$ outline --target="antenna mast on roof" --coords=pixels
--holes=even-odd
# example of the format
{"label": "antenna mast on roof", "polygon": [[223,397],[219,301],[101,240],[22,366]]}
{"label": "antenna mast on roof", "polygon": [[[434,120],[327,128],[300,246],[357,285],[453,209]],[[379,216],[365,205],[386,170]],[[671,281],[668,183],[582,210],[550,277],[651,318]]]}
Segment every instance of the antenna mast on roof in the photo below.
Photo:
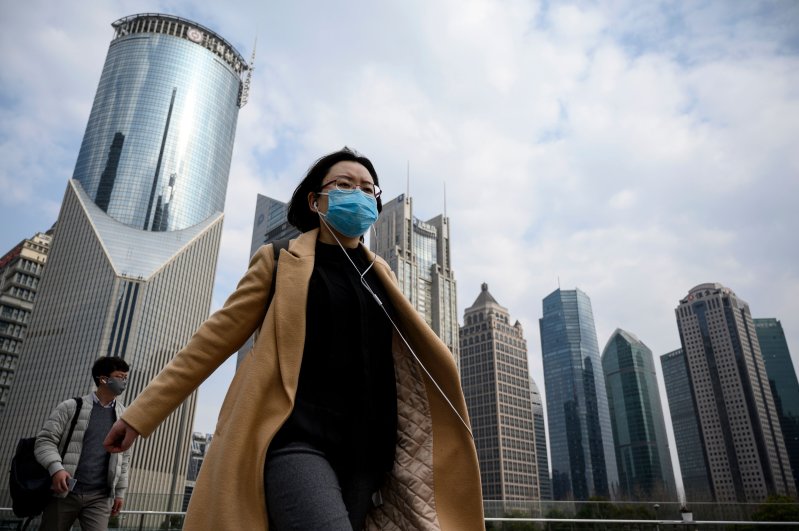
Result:
{"label": "antenna mast on roof", "polygon": [[251,83],[252,74],[254,69],[254,65],[256,53],[257,41],[257,33],[254,41],[253,50],[250,62],[248,66],[248,71],[246,76],[242,84],[239,100],[239,108],[245,106],[248,100]]}
{"label": "antenna mast on roof", "polygon": [[409,160],[407,160],[406,165],[406,198],[410,198],[410,171]]}
{"label": "antenna mast on roof", "polygon": [[443,181],[444,195],[444,218],[448,217],[447,216],[447,205],[446,198],[447,200],[446,191],[446,180]]}

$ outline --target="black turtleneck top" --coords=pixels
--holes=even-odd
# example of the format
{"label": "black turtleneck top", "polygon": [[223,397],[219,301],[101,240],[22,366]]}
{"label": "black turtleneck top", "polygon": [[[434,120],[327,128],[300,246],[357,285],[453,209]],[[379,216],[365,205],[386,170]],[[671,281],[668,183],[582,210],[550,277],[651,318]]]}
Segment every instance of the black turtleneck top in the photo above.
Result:
{"label": "black turtleneck top", "polygon": [[[339,246],[317,242],[314,268],[310,279],[307,302],[306,335],[294,410],[273,441],[269,450],[277,450],[292,442],[306,442],[324,452],[335,466],[366,467],[378,474],[391,470],[396,445],[397,399],[392,350],[392,327],[386,315],[360,281],[360,274],[370,266],[362,248],[342,250]],[[388,299],[376,274],[370,268],[364,279],[391,313]],[[351,258],[358,270],[353,267],[347,257]]]}

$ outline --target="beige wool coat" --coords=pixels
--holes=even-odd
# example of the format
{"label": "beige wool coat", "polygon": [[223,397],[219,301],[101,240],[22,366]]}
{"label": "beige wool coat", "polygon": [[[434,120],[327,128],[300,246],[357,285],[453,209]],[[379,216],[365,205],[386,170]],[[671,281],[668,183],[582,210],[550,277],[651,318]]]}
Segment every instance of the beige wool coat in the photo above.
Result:
{"label": "beige wool coat", "polygon": [[[292,411],[304,348],[307,292],[313,268],[318,229],[304,233],[280,253],[274,299],[265,311],[275,264],[272,245],[261,247],[252,258],[248,270],[222,308],[208,318],[186,345],[125,411],[122,418],[146,438],[160,423],[256,330],[261,329],[253,348],[238,368],[222,406],[212,442],[192,494],[184,529],[268,529],[263,478],[265,458],[270,441]],[[371,510],[367,522],[367,529],[436,529],[455,531],[484,529],[480,478],[475,446],[467,429],[419,366],[395,331],[392,345],[398,393],[398,440],[394,466],[382,491],[384,504]],[[464,420],[469,420],[453,356],[402,294],[388,265],[378,256],[373,267],[395,310],[397,323],[412,348]],[[370,260],[376,255],[367,250]]]}

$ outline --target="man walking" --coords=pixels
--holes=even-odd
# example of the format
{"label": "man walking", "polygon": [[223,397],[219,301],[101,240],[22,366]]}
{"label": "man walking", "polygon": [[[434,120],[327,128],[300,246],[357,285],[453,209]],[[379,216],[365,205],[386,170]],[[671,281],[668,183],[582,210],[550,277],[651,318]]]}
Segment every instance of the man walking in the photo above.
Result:
{"label": "man walking", "polygon": [[68,448],[61,448],[77,408],[76,400],[69,399],[59,404],[51,414],[38,434],[35,445],[35,458],[51,473],[54,496],[44,511],[40,529],[47,531],[68,531],[77,518],[83,531],[102,531],[107,529],[109,517],[120,512],[127,486],[130,450],[120,454],[110,454],[103,448],[103,441],[112,425],[122,414],[124,407],[117,397],[126,389],[129,366],[123,359],[116,357],[101,357],[92,366],[92,377],[97,387],[96,391],[83,397],[80,411]]}

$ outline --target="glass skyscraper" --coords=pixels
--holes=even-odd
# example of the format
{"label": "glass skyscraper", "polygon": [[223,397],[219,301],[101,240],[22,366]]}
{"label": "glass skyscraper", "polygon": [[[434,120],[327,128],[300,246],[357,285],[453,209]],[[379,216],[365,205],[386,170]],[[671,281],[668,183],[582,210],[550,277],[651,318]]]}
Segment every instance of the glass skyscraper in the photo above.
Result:
{"label": "glass skyscraper", "polygon": [[707,283],[696,286],[681,300],[675,312],[693,393],[715,501],[724,502],[758,502],[773,494],[795,496],[797,492],[793,479],[783,437],[753,320],[747,303],[739,298],[728,288],[716,283]]}
{"label": "glass skyscraper", "polygon": [[650,349],[634,335],[618,328],[611,336],[602,354],[602,362],[607,390],[619,476],[620,495],[623,499],[639,501],[673,501],[677,499],[674,477],[652,353]]}
{"label": "glass skyscraper", "polygon": [[549,470],[545,420],[542,398],[538,387],[531,376],[530,383],[536,446],[536,455],[538,466],[538,474],[540,497],[541,500],[552,500],[552,488]]}
{"label": "glass skyscraper", "polygon": [[715,499],[708,462],[707,450],[699,424],[698,411],[685,355],[682,349],[677,349],[661,356],[661,362],[678,457],[686,500],[690,502],[709,502]]}
{"label": "glass skyscraper", "polygon": [[774,318],[755,318],[754,322],[758,339],[773,397],[775,406],[782,430],[796,488],[799,493],[799,385],[781,322]]}
{"label": "glass skyscraper", "polygon": [[[9,462],[18,438],[36,433],[52,409],[62,400],[93,390],[90,368],[99,356],[121,356],[131,365],[130,383],[122,401],[129,403],[168,362],[208,315],[221,233],[224,203],[238,112],[247,95],[247,64],[233,46],[211,30],[189,20],[167,15],[141,14],[117,20],[72,179],[68,183],[18,369],[16,385],[11,389],[0,435],[0,461]],[[137,442],[133,453],[126,509],[177,510],[181,507],[196,399],[194,393],[148,438]]]}
{"label": "glass skyscraper", "polygon": [[[497,303],[488,290],[487,284],[483,283],[479,294],[472,306],[466,309],[460,336],[462,357],[461,376],[464,394],[472,426],[480,467],[483,496],[486,501],[519,502],[538,501],[540,497],[537,445],[526,345],[521,324],[517,321],[511,325],[508,310]],[[506,503],[503,508],[510,510],[513,506]],[[487,506],[487,512],[491,512],[491,506]]]}
{"label": "glass skyscraper", "polygon": [[584,500],[596,496],[610,498],[618,485],[618,476],[606,390],[598,346],[590,298],[579,289],[571,290],[558,289],[543,299],[543,317],[539,320],[541,337],[551,455],[553,496],[555,500]]}
{"label": "glass skyscraper", "polygon": [[387,261],[397,277],[400,289],[452,353],[459,365],[459,351],[456,283],[452,267],[450,249],[449,218],[439,215],[425,222],[413,216],[412,198],[402,194],[396,198],[383,204],[383,209],[375,225],[370,244],[373,251]]}

